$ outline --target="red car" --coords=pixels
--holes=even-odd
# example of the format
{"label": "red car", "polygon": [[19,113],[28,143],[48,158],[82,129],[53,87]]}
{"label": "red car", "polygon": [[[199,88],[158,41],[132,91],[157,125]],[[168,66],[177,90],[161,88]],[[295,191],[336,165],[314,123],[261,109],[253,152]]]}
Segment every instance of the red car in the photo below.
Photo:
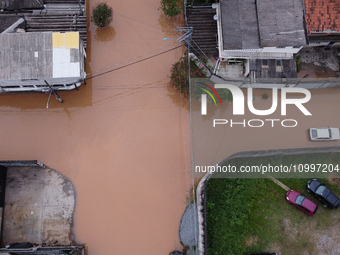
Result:
{"label": "red car", "polygon": [[286,200],[290,203],[294,205],[307,214],[311,216],[313,216],[317,210],[318,206],[313,202],[298,192],[294,190],[291,190],[287,192],[286,196]]}

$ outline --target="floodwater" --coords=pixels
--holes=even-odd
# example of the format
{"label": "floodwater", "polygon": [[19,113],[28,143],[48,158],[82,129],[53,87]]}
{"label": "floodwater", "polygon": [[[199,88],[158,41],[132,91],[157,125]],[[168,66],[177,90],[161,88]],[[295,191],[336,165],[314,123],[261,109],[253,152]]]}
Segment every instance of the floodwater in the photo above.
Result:
{"label": "floodwater", "polygon": [[[60,93],[63,105],[52,97],[47,110],[46,106],[48,95],[40,94],[18,95],[0,95],[0,110],[1,126],[0,143],[1,160],[28,160],[35,159],[68,176],[74,184],[76,191],[76,207],[74,221],[74,232],[79,243],[87,243],[89,255],[128,254],[167,254],[175,249],[181,249],[178,234],[179,222],[187,203],[190,188],[193,182],[190,177],[190,135],[188,101],[181,98],[171,88],[167,88],[169,71],[172,64],[182,56],[184,48],[172,49],[178,45],[175,40],[174,26],[182,26],[182,19],[167,19],[158,9],[160,0],[134,0],[118,1],[108,0],[107,3],[114,9],[114,19],[110,26],[102,30],[91,24],[88,31],[87,70],[94,78],[89,80],[77,90]],[[230,145],[224,155],[244,150],[266,149],[313,146],[307,139],[306,128],[316,125],[340,126],[337,110],[340,106],[339,96],[340,90],[321,90],[312,92],[312,102],[308,104],[308,108],[313,114],[313,118],[308,119],[295,130],[279,128],[279,132],[271,133],[272,129],[261,130],[248,128],[246,132],[236,129],[228,134]],[[162,53],[163,54],[135,64],[139,56],[150,57]],[[294,118],[306,120],[302,115]],[[89,10],[96,2],[87,6]],[[327,108],[325,102],[333,106]],[[104,75],[99,74],[113,70]],[[264,107],[269,106],[266,101]]]}
{"label": "floodwater", "polygon": [[[236,153],[246,151],[269,150],[300,148],[306,148],[330,146],[340,146],[340,141],[310,141],[308,133],[308,129],[314,127],[340,127],[339,109],[340,105],[340,89],[329,88],[327,89],[316,89],[310,90],[311,94],[311,98],[309,102],[302,104],[312,115],[305,115],[294,105],[287,105],[286,115],[282,115],[281,108],[280,91],[278,94],[278,104],[275,112],[270,115],[265,116],[255,115],[249,111],[246,103],[244,115],[233,115],[233,106],[231,102],[227,102],[223,107],[217,108],[211,103],[208,107],[207,117],[202,117],[200,111],[200,102],[196,100],[193,104],[193,120],[194,124],[193,141],[194,164],[200,166],[208,165],[209,166],[217,164],[229,156]],[[254,98],[252,102],[255,109],[262,110],[270,109],[272,105],[272,89],[253,89]],[[296,93],[288,93],[287,98],[291,99],[304,98],[304,95]],[[225,124],[218,124],[213,128],[213,119],[222,119],[228,122]],[[263,93],[267,93],[268,99],[262,99]],[[245,97],[247,96],[247,90],[243,90]]]}
{"label": "floodwater", "polygon": [[[174,26],[182,26],[183,19],[179,18],[168,20],[158,9],[160,0],[140,0],[114,1],[106,1],[114,9],[114,19],[110,26],[102,30],[91,24],[88,31],[87,64],[87,73],[91,73],[94,78],[89,80],[76,91],[58,93],[64,101],[62,105],[52,96],[47,110],[48,94],[0,95],[0,116],[1,120],[0,149],[2,160],[22,160],[35,159],[64,174],[70,178],[76,188],[76,208],[74,218],[74,230],[77,242],[88,244],[88,254],[93,255],[122,254],[167,254],[173,250],[182,248],[178,235],[180,219],[187,204],[187,199],[192,182],[190,178],[190,142],[188,102],[177,95],[172,89],[167,87],[171,65],[183,55],[183,48],[171,50],[179,45],[176,41]],[[162,54],[136,64],[131,63],[162,53]],[[129,66],[101,75],[101,73],[125,66]],[[96,3],[92,2],[87,6],[88,10]]]}

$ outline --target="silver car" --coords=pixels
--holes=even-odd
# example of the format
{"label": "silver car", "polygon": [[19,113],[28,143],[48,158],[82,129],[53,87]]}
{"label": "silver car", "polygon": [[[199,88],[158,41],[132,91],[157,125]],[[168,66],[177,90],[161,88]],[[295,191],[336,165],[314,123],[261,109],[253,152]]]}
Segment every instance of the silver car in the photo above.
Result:
{"label": "silver car", "polygon": [[339,128],[326,127],[324,128],[310,128],[309,130],[309,134],[310,140],[315,141],[325,141],[338,140],[340,139],[340,135]]}

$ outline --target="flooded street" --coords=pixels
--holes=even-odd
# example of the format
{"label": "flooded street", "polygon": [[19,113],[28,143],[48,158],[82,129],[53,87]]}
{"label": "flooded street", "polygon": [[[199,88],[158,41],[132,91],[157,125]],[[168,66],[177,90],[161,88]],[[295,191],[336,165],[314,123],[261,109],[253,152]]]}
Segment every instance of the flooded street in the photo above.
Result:
{"label": "flooded street", "polygon": [[[339,98],[340,94],[340,89],[329,88],[327,89],[311,89],[311,100],[303,105],[312,115],[306,116],[294,105],[287,105],[287,115],[281,115],[281,104],[280,97],[281,93],[279,92],[278,106],[275,112],[267,116],[261,116],[251,113],[245,105],[245,115],[233,115],[233,106],[231,102],[226,103],[224,107],[217,108],[212,104],[208,106],[208,112],[207,117],[202,117],[200,111],[200,102],[198,101],[193,104],[194,118],[194,131],[193,141],[194,159],[195,165],[214,165],[219,163],[224,159],[233,154],[245,151],[272,150],[298,148],[306,148],[330,146],[340,146],[340,141],[310,141],[308,133],[308,128],[331,127],[340,127],[340,123],[339,114],[337,110],[340,106]],[[262,110],[270,109],[272,105],[272,91],[264,89],[253,89],[254,100],[252,101],[255,109]],[[213,127],[213,119],[224,119],[229,122],[226,124],[219,124]],[[289,93],[287,98],[303,98],[303,95]],[[261,98],[265,92],[270,97],[266,100]],[[247,94],[246,90],[243,90],[244,94]],[[283,121],[287,119],[291,121]]]}
{"label": "flooded street", "polygon": [[[76,208],[74,218],[74,230],[77,242],[87,244],[89,255],[128,254],[167,254],[173,250],[182,250],[178,235],[180,220],[188,201],[190,187],[194,183],[190,177],[190,126],[189,103],[168,87],[171,65],[183,55],[184,50],[176,41],[175,26],[183,26],[182,19],[167,19],[159,9],[159,0],[119,1],[106,1],[114,10],[113,22],[103,30],[91,24],[88,31],[87,52],[87,85],[82,85],[78,91],[59,92],[64,104],[52,97],[46,109],[48,94],[0,95],[0,117],[2,121],[0,139],[1,160],[37,160],[69,177],[76,188]],[[212,155],[217,161],[233,153],[244,150],[269,149],[314,146],[308,139],[306,129],[312,126],[340,126],[337,110],[340,106],[339,96],[340,90],[326,90],[312,91],[312,101],[306,105],[313,115],[310,119],[299,114],[287,117],[299,119],[299,126],[295,129],[277,128],[273,134],[271,128],[260,130],[245,128],[247,132],[239,129],[223,133],[228,140],[226,150],[221,154]],[[87,5],[88,12],[96,3],[92,2]],[[262,91],[255,95],[260,102]],[[264,102],[265,109],[270,104],[269,100]],[[150,59],[135,64],[135,62],[146,58]],[[229,108],[226,118],[230,118],[231,112]],[[336,142],[331,145],[340,145]]]}
{"label": "flooded street", "polygon": [[[62,105],[52,96],[47,110],[46,106],[48,95],[40,94],[18,95],[0,95],[0,115],[3,124],[1,128],[1,159],[7,160],[36,159],[50,167],[59,171],[71,179],[76,189],[76,207],[74,221],[74,231],[78,242],[88,244],[88,254],[95,255],[118,254],[166,254],[175,249],[181,249],[178,233],[180,219],[187,203],[188,191],[192,183],[189,172],[190,157],[189,118],[188,103],[167,87],[169,71],[172,64],[182,56],[183,49],[179,48],[139,63],[100,76],[96,75],[166,51],[178,46],[172,23],[167,21],[158,9],[160,1],[110,1],[106,2],[114,9],[114,19],[110,26],[102,30],[91,24],[88,31],[87,64],[87,72],[97,77],[90,79],[76,91],[58,93],[64,101]],[[177,25],[181,25],[180,19]]]}

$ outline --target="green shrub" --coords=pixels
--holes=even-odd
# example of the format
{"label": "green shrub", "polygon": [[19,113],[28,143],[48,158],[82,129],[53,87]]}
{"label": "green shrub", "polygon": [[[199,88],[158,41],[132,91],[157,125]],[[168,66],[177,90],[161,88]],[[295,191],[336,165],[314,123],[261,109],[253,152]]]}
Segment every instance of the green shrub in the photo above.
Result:
{"label": "green shrub", "polygon": [[263,93],[265,94],[262,94],[262,99],[267,100],[269,97],[267,93]]}
{"label": "green shrub", "polygon": [[166,16],[170,16],[172,17],[177,15],[181,13],[182,11],[182,1],[178,0],[161,0],[160,5],[161,3],[160,10],[161,8]]}
{"label": "green shrub", "polygon": [[[189,95],[189,89],[188,64],[188,60],[184,58],[181,58],[178,62],[174,63],[171,69],[170,82],[171,86],[177,91],[181,93],[186,97],[190,96]],[[191,58],[190,61],[190,72],[191,77],[196,78],[202,78],[206,77],[203,71],[204,69],[200,67],[197,65],[195,60]]]}
{"label": "green shrub", "polygon": [[296,58],[296,62],[297,72],[300,72],[301,70],[301,56],[299,56]]}
{"label": "green shrub", "polygon": [[[320,208],[318,214],[312,217],[306,215],[285,201],[286,190],[269,179],[261,178],[247,178],[233,179],[211,178],[208,182],[206,188],[207,246],[208,254],[215,255],[240,255],[263,252],[273,249],[273,245],[284,254],[302,254],[314,249],[314,241],[302,223],[307,224],[312,223],[317,226],[319,232],[326,231],[335,221],[336,215],[330,210]],[[231,165],[240,170],[240,166],[278,165],[309,165],[322,163],[338,165],[340,158],[340,153],[307,153],[308,154],[266,156],[262,157],[238,158],[227,161],[224,166]],[[314,196],[305,192],[308,178],[284,178],[280,181],[291,189],[301,192],[309,199],[314,200]],[[328,179],[318,178],[336,194],[340,194],[340,189],[336,181]],[[284,222],[285,218],[289,220],[296,233],[293,239],[291,232]],[[286,246],[289,239],[290,246]],[[300,171],[298,177],[302,176]]]}
{"label": "green shrub", "polygon": [[92,10],[92,14],[90,18],[93,23],[98,26],[102,28],[104,28],[112,21],[113,17],[113,9],[110,7],[104,2],[105,3],[98,3]]}

